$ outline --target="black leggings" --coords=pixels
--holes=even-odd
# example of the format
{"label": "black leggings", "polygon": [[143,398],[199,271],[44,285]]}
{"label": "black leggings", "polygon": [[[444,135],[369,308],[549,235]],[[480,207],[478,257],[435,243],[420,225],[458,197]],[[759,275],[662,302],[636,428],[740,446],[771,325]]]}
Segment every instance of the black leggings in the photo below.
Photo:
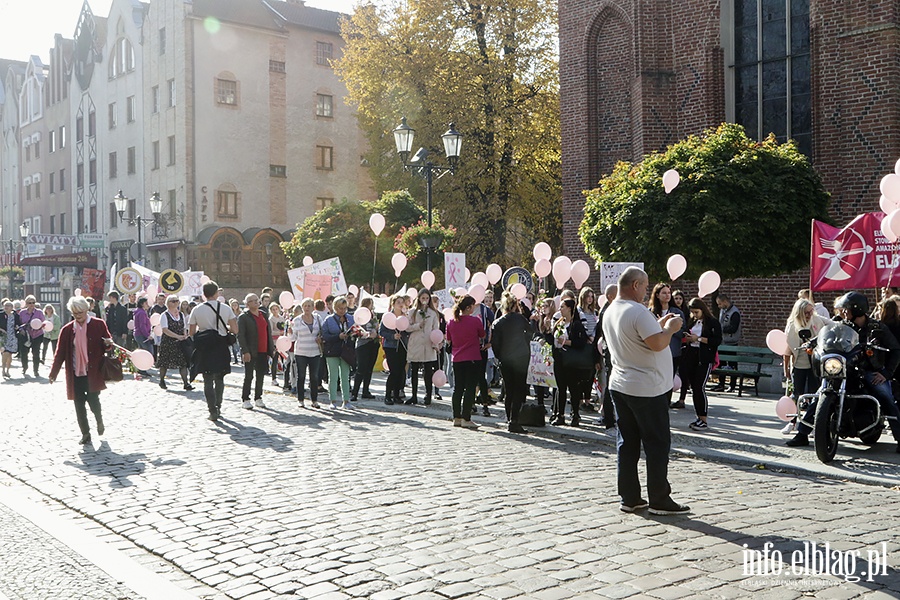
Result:
{"label": "black leggings", "polygon": [[455,385],[453,390],[452,399],[453,419],[461,418],[467,421],[471,418],[472,408],[475,402],[475,396],[476,388],[479,382],[479,377],[484,377],[484,369],[480,360],[476,361],[462,361],[453,363],[455,378]]}
{"label": "black leggings", "polygon": [[388,363],[389,375],[386,384],[385,398],[398,399],[405,384],[406,353],[406,349],[401,345],[397,348],[384,348],[386,359]]}
{"label": "black leggings", "polygon": [[357,362],[352,394],[352,397],[356,397],[361,385],[363,390],[364,395],[370,393],[369,389],[375,363],[377,359],[379,344],[375,341],[371,341],[360,345],[356,347]]}
{"label": "black leggings", "polygon": [[416,400],[418,392],[418,374],[420,369],[422,369],[425,386],[425,397],[426,401],[430,401],[432,394],[432,378],[434,373],[437,369],[437,360],[426,362],[414,362],[410,363],[412,396],[412,400]]}

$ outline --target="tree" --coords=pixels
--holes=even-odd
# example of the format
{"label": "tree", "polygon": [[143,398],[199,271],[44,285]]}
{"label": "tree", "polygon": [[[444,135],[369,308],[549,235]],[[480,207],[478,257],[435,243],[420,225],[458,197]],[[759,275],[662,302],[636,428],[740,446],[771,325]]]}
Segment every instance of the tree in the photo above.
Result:
{"label": "tree", "polygon": [[[831,222],[827,212],[830,197],[810,163],[793,142],[778,144],[772,135],[760,143],[749,138],[739,124],[725,124],[672,145],[663,153],[648,154],[638,165],[620,161],[596,189],[586,191],[585,215],[578,232],[589,254],[598,261],[642,261],[653,278],[666,278],[665,262],[674,252],[686,256],[688,265],[687,277],[696,278],[705,270],[715,270],[725,279],[746,276],[774,276],[808,265],[810,244],[811,218]],[[667,196],[661,182],[664,171],[674,169],[680,173],[680,184]]]}
{"label": "tree", "polygon": [[[561,237],[561,206],[556,3],[550,0],[388,0],[384,6],[362,5],[341,27],[347,43],[335,67],[349,89],[349,103],[355,106],[370,147],[367,158],[376,187],[380,190],[411,186],[411,175],[403,170],[390,133],[404,115],[416,130],[416,145],[424,145],[433,158],[442,154],[440,137],[451,120],[465,136],[460,164],[454,176],[436,181],[434,197],[446,224],[458,228],[457,251],[466,252],[469,264],[486,265],[494,260],[509,265],[529,258],[535,241],[545,240],[558,248]],[[413,180],[411,188],[416,197],[424,197],[423,183]]]}
{"label": "tree", "polygon": [[[310,256],[317,260],[322,260],[336,256],[340,258],[345,277],[349,283],[366,285],[371,281],[375,243],[375,237],[369,225],[369,217],[376,212],[383,214],[386,222],[385,228],[378,237],[376,266],[376,282],[395,282],[393,269],[390,264],[391,258],[395,252],[394,241],[401,228],[416,223],[424,217],[425,210],[415,202],[407,190],[384,192],[378,201],[358,203],[347,201],[328,207],[307,218],[297,229],[291,240],[282,243],[282,248],[292,269],[301,266],[304,256]],[[416,272],[418,262],[411,261],[404,274],[409,281],[418,278],[424,266]]]}

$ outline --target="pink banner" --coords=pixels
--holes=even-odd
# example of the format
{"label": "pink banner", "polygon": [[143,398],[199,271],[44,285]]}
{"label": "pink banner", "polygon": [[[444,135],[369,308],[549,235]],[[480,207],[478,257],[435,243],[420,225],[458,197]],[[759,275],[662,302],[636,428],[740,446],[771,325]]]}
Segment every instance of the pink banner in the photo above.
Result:
{"label": "pink banner", "polygon": [[303,292],[305,297],[308,297],[314,300],[323,300],[332,293],[332,280],[331,276],[324,274],[307,274],[304,279],[304,288]]}
{"label": "pink banner", "polygon": [[814,291],[835,291],[896,286],[900,280],[900,273],[897,267],[900,260],[900,244],[891,242],[881,233],[881,222],[886,214],[879,212],[859,215],[848,225],[841,229],[813,220],[812,227],[810,288]]}

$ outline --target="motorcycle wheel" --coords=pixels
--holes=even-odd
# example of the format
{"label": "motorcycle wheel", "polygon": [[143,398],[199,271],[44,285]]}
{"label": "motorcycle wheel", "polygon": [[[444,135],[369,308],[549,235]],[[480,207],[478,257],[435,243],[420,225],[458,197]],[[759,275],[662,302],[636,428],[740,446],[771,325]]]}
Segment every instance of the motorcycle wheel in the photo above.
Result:
{"label": "motorcycle wheel", "polygon": [[822,463],[830,463],[836,454],[838,443],[838,400],[836,396],[830,395],[824,395],[820,398],[815,415],[814,438],[816,455]]}
{"label": "motorcycle wheel", "polygon": [[862,443],[868,446],[874,446],[879,440],[883,432],[883,427],[877,427],[868,432],[864,435],[859,437]]}

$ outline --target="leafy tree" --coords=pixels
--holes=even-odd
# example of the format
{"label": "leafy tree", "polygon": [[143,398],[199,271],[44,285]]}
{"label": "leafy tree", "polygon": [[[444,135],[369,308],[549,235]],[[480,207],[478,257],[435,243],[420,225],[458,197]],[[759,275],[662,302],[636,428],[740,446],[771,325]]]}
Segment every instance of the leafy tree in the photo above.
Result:
{"label": "leafy tree", "polygon": [[464,136],[460,165],[455,174],[434,182],[434,201],[444,217],[443,222],[458,228],[457,251],[466,252],[468,264],[485,265],[494,260],[506,265],[529,259],[534,242],[544,240],[557,247],[561,245],[561,206],[556,2],[549,0],[390,0],[379,6],[363,5],[341,26],[347,43],[335,67],[349,89],[349,102],[358,109],[358,118],[370,146],[367,158],[375,185],[380,190],[410,186],[416,198],[424,198],[424,184],[405,172],[396,153],[391,132],[404,115],[416,132],[416,146],[423,145],[434,158],[444,153],[440,137],[451,120]]}
{"label": "leafy tree", "polygon": [[[292,239],[282,243],[282,248],[292,269],[302,265],[303,258],[308,255],[319,261],[338,255],[348,283],[368,286],[372,278],[373,259],[375,248],[375,237],[369,225],[369,216],[377,212],[385,216],[386,227],[378,237],[375,281],[393,283],[395,279],[390,259],[395,252],[394,241],[401,227],[415,224],[426,215],[424,209],[415,202],[407,190],[384,192],[378,201],[355,203],[346,200],[317,212],[299,225]],[[416,280],[424,267],[411,260],[404,274],[404,281]]]}
{"label": "leafy tree", "polygon": [[[686,256],[688,265],[687,277],[696,278],[705,270],[715,270],[725,279],[738,277],[771,276],[795,270],[809,263],[811,218],[831,222],[827,209],[830,199],[817,173],[793,142],[778,144],[772,135],[760,143],[749,138],[739,124],[723,124],[670,146],[665,152],[649,154],[637,165],[620,161],[596,189],[586,191],[585,215],[578,232],[589,254],[598,261],[642,261],[653,278],[666,278],[666,261],[674,252]],[[662,174],[670,168],[679,171],[681,182],[668,196],[663,190]]]}

